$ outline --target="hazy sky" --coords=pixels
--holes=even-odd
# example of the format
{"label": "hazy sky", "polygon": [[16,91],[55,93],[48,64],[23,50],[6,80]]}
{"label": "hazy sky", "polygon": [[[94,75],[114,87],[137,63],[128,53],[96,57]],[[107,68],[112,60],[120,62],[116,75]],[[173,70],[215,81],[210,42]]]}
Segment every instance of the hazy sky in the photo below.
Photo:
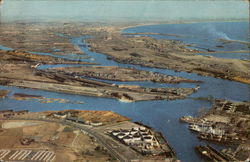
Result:
{"label": "hazy sky", "polygon": [[249,14],[248,7],[248,2],[236,0],[229,0],[225,1],[221,0],[213,1],[207,1],[203,0],[199,1],[195,0],[184,1],[176,0],[154,0],[134,1],[130,0],[124,1],[117,0],[109,1],[91,0],[93,1],[79,0],[5,0],[1,7],[0,6],[1,21],[26,20],[43,20],[47,21],[64,20],[91,21],[138,21],[136,20],[145,21],[163,21],[183,19],[195,19],[199,18],[203,19],[212,18],[242,18],[247,19]]}

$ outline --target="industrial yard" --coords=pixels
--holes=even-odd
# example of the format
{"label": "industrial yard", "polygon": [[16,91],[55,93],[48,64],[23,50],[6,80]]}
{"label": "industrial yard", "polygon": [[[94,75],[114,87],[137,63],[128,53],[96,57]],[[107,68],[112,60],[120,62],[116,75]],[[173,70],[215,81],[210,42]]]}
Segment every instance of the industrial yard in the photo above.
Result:
{"label": "industrial yard", "polygon": [[[161,135],[156,133],[154,133],[149,129],[142,126],[140,127],[134,127],[131,129],[124,129],[109,131],[108,133],[114,138],[120,142],[132,148],[136,151],[145,156],[155,156],[164,157],[164,156],[168,157],[172,157],[171,152],[168,147],[164,146],[164,139],[162,139]],[[162,143],[158,142],[161,141]]]}
{"label": "industrial yard", "polygon": [[[129,119],[109,111],[88,111],[72,110],[40,112],[32,113],[25,110],[18,111],[8,110],[2,110],[0,118],[1,127],[0,132],[0,140],[1,144],[0,149],[0,156],[1,160],[18,161],[70,161],[83,161],[87,160],[92,161],[115,161],[116,159],[120,161],[141,160],[168,160],[173,161],[176,157],[174,152],[167,143],[162,135],[148,127],[140,124],[129,121]],[[128,137],[121,138],[113,134],[118,130],[128,135]],[[131,135],[130,142],[127,138]]]}
{"label": "industrial yard", "polygon": [[[198,118],[194,118],[190,116],[186,116],[181,118],[180,120],[189,123],[189,129],[194,132],[198,133],[198,138],[205,140],[233,146],[237,146],[236,149],[225,149],[223,153],[217,153],[222,154],[228,158],[223,157],[227,161],[233,161],[237,160],[244,161],[250,159],[250,117],[250,102],[236,102],[225,100],[215,100],[212,108],[207,112]],[[208,145],[208,147],[202,146],[197,147],[198,151],[202,153],[204,150],[209,153],[216,154],[216,150]],[[212,160],[215,160],[213,155],[209,155],[205,154],[204,156],[208,157]],[[223,159],[221,156],[223,155],[216,155]]]}
{"label": "industrial yard", "polygon": [[110,125],[106,125],[93,128],[102,134],[106,137],[108,141],[110,141],[115,148],[124,154],[124,156],[130,159],[139,160],[150,160],[161,161],[165,160],[170,161],[175,161],[177,158],[175,152],[164,138],[162,134],[153,130],[153,129],[140,123],[135,123],[128,121],[126,121]]}

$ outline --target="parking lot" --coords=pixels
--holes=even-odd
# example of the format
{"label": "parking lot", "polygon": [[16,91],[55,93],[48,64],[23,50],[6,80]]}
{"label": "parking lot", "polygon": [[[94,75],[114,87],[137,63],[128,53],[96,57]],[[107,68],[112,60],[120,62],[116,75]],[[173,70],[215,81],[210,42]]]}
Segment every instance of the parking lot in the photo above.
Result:
{"label": "parking lot", "polygon": [[43,150],[31,150],[27,149],[13,150],[3,149],[1,150],[0,151],[0,160],[9,161],[35,161],[48,162],[52,162],[55,158],[56,156],[54,152],[53,151]]}

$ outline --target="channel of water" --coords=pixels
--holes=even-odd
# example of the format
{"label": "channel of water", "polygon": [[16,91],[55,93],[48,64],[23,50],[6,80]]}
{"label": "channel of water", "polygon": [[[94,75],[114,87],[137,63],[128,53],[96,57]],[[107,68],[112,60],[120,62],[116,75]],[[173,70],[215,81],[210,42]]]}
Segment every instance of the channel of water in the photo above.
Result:
{"label": "channel of water", "polygon": [[[205,97],[212,96],[216,98],[240,101],[249,100],[249,85],[237,82],[210,77],[206,77],[191,73],[182,72],[178,72],[171,70],[145,67],[137,65],[122,64],[106,58],[108,57],[103,54],[90,51],[88,46],[85,41],[86,37],[83,37],[69,38],[74,45],[79,47],[84,53],[94,59],[89,61],[98,63],[103,66],[117,66],[125,68],[134,68],[140,70],[145,70],[169,75],[178,76],[201,81],[200,85],[201,87],[198,92],[193,94],[188,99],[169,101],[165,100],[157,101],[147,101],[128,103],[124,103],[113,99],[93,97],[68,94],[21,88],[13,87],[0,86],[0,89],[7,89],[11,90],[11,97],[15,93],[24,93],[44,96],[50,98],[60,98],[77,101],[83,101],[85,104],[76,104],[72,103],[68,104],[56,103],[41,103],[34,101],[18,101],[11,98],[4,99],[0,99],[0,109],[14,109],[16,110],[27,109],[33,112],[51,110],[77,109],[86,110],[110,110],[130,118],[134,121],[138,121],[150,126],[159,131],[164,135],[176,152],[179,159],[183,161],[203,161],[195,152],[193,148],[197,145],[207,143],[207,142],[198,140],[195,134],[194,134],[187,129],[187,125],[179,122],[179,118],[185,115],[198,115],[198,110],[202,107],[208,109],[211,105],[210,101],[194,99],[197,97]],[[135,84],[144,86],[157,87],[193,87],[197,84],[184,83],[178,84],[165,84],[149,82],[123,82],[107,81],[107,82],[119,84]],[[41,65],[38,69],[43,69],[61,66],[59,67],[73,66],[71,65]],[[223,145],[211,144],[218,148],[223,148]],[[67,56],[56,56],[67,59]],[[43,54],[45,53],[40,53],[36,52],[36,54]],[[86,59],[80,59],[83,61],[87,61]],[[53,54],[44,54],[54,56]],[[87,65],[79,65],[83,67]]]}

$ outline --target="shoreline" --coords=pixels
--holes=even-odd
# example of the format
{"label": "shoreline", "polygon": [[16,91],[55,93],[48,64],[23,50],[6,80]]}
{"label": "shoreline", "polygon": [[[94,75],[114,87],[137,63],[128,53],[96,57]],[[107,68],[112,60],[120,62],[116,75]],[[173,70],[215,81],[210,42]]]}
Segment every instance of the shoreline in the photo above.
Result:
{"label": "shoreline", "polygon": [[189,24],[204,23],[216,23],[223,22],[221,23],[226,22],[249,22],[249,20],[247,19],[244,19],[240,20],[203,20],[197,21],[193,20],[181,21],[182,22],[175,20],[177,21],[173,21],[159,22],[153,22],[145,23],[147,22],[143,23],[129,26],[121,27],[120,29],[120,33],[123,33],[123,30],[130,28],[138,27],[143,26],[159,25],[170,24]]}
{"label": "shoreline", "polygon": [[[214,19],[196,20],[177,20],[153,21],[140,21],[142,22],[134,21],[102,21],[104,22],[98,21],[82,21],[78,20],[66,21],[63,20],[59,21],[43,21],[25,20],[6,21],[0,22],[4,24],[5,23],[12,24],[12,23],[16,24],[20,23],[35,24],[42,24],[46,23],[51,24],[61,24],[65,23],[66,24],[77,23],[81,24],[88,23],[92,24],[111,25],[117,24],[119,25],[130,24],[134,24],[137,26],[143,26],[149,24],[179,24],[184,23],[182,24],[194,23],[219,22],[249,22],[249,19],[225,19],[221,18],[223,19]],[[128,25],[133,27],[135,25]],[[122,27],[125,28],[129,28],[127,27]]]}

